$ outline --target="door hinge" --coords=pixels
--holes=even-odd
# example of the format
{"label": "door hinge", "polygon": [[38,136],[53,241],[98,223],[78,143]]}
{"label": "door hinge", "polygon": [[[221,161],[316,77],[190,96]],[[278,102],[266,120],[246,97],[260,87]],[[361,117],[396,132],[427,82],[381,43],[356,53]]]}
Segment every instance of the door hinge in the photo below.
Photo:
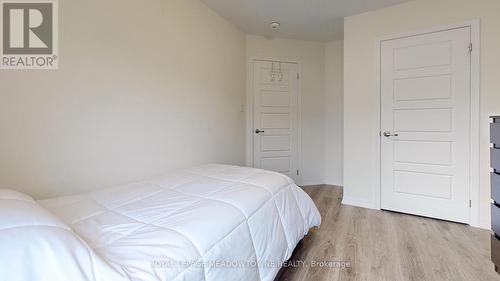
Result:
{"label": "door hinge", "polygon": [[300,74],[298,72],[297,74],[297,80],[301,79],[300,78]]}
{"label": "door hinge", "polygon": [[298,169],[296,172],[297,176],[301,174],[300,173]]}
{"label": "door hinge", "polygon": [[471,52],[473,51],[473,44],[471,43],[470,42],[468,48],[470,53]]}
{"label": "door hinge", "polygon": [[473,207],[472,206],[472,202],[473,201],[469,200],[469,208]]}

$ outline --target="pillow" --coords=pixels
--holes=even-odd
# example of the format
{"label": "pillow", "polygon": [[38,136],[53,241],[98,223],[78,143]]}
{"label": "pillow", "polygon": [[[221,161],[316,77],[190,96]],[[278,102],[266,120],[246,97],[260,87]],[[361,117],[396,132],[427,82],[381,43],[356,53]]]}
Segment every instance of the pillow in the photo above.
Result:
{"label": "pillow", "polygon": [[44,209],[29,196],[12,190],[0,189],[0,280],[11,281],[65,281],[69,280],[82,281],[95,281],[91,250],[86,245],[69,227],[56,217]]}
{"label": "pillow", "polygon": [[0,199],[12,199],[28,201],[34,201],[34,199],[30,196],[13,190],[7,189],[0,189]]}
{"label": "pillow", "polygon": [[118,267],[114,267],[94,252],[68,225],[45,209],[29,196],[12,190],[0,189],[0,280],[5,281],[104,281],[111,280],[115,281],[128,280],[125,273]]}
{"label": "pillow", "polygon": [[16,191],[5,189],[0,189],[0,230],[3,229],[15,227],[34,226],[49,226],[58,227],[68,230],[71,229],[59,219],[40,206],[29,196]]}

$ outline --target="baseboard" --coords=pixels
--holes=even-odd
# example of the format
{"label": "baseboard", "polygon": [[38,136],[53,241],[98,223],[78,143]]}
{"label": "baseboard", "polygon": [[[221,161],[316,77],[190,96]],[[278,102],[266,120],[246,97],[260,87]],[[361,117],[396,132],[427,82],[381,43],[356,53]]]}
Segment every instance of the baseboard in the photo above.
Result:
{"label": "baseboard", "polygon": [[324,184],[332,186],[343,186],[343,182],[341,181],[335,181],[335,180],[333,181],[325,180],[325,183]]}
{"label": "baseboard", "polygon": [[301,183],[297,185],[302,186],[316,186],[321,185],[338,187],[342,187],[343,185],[339,183],[340,184],[337,184],[330,182],[322,180],[310,180],[306,179],[299,182]]}
{"label": "baseboard", "polygon": [[310,186],[325,185],[322,183],[317,182],[319,181],[310,181],[306,180],[301,182],[300,182],[299,186]]}
{"label": "baseboard", "polygon": [[342,186],[331,185],[327,184],[302,184],[298,186],[303,187],[316,187],[318,186],[326,188],[338,188]]}
{"label": "baseboard", "polygon": [[376,208],[374,202],[367,200],[354,198],[348,197],[344,195],[342,202],[343,205],[347,205],[352,206],[378,210],[378,208]]}
{"label": "baseboard", "polygon": [[471,223],[470,226],[477,228],[478,228],[491,231],[491,223],[486,222],[482,221],[477,224],[475,223]]}

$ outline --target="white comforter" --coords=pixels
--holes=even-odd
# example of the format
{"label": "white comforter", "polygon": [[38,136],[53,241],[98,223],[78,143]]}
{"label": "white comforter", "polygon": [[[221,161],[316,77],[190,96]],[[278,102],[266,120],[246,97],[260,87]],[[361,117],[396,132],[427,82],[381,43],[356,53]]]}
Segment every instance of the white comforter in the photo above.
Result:
{"label": "white comforter", "polygon": [[[222,165],[207,165],[159,177],[152,180],[98,191],[89,194],[38,201],[38,203],[64,221],[63,226],[53,227],[55,231],[48,239],[60,236],[66,242],[60,245],[56,242],[46,243],[49,251],[71,251],[61,254],[61,258],[73,259],[77,261],[57,261],[57,255],[51,254],[45,259],[25,261],[22,270],[30,272],[30,263],[35,262],[41,269],[46,262],[53,267],[58,264],[68,269],[59,268],[57,274],[48,278],[24,279],[12,274],[2,274],[13,264],[0,248],[0,278],[8,276],[9,280],[70,280],[74,281],[85,280],[107,281],[116,280],[187,280],[194,281],[273,280],[280,268],[282,262],[287,260],[298,243],[311,227],[319,226],[321,218],[312,200],[286,176],[277,173],[255,169]],[[2,228],[0,223],[0,247],[6,247],[9,255],[16,255],[16,249],[9,245],[18,238],[11,226],[8,235],[2,235]],[[45,256],[37,252],[29,255],[29,251],[38,251],[37,247],[24,246],[23,258],[36,259]],[[76,238],[67,242],[67,233],[74,233]],[[57,249],[50,249],[52,244],[56,244]]]}

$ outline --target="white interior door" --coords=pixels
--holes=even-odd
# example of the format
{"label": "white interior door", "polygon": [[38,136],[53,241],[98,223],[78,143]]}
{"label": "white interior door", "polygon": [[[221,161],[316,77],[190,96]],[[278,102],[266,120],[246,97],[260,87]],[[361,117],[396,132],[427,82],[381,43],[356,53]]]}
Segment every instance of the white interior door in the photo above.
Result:
{"label": "white interior door", "polygon": [[385,41],[381,46],[381,208],[389,210],[466,223],[469,221],[470,136],[471,60],[469,47],[471,42],[471,27],[467,27]]}
{"label": "white interior door", "polygon": [[298,74],[298,65],[294,63],[275,62],[267,61],[254,61],[253,90],[253,102],[254,106],[253,111],[254,138],[253,159],[254,167],[275,171],[285,174],[297,180],[298,170]]}

